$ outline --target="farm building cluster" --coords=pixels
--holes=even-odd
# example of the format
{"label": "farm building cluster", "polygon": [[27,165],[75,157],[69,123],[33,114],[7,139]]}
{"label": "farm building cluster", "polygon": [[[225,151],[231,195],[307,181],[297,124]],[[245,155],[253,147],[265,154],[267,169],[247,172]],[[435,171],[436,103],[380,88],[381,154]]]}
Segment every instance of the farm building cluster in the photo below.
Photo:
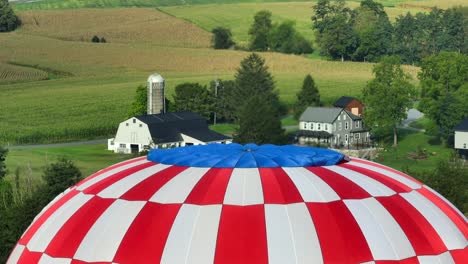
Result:
{"label": "farm building cluster", "polygon": [[166,112],[165,97],[165,81],[161,75],[154,74],[148,77],[147,86],[147,115],[138,116],[132,117],[120,123],[118,130],[115,137],[108,140],[108,149],[117,153],[135,153],[157,148],[169,148],[193,145],[201,145],[215,143],[227,144],[232,142],[231,138],[216,132],[209,129],[206,120],[198,114],[193,112]]}

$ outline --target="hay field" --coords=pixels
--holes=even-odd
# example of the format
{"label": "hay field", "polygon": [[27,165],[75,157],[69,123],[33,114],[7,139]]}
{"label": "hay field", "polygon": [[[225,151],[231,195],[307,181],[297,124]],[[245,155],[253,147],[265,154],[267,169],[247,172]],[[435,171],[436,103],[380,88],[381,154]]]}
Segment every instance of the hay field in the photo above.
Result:
{"label": "hay field", "polygon": [[8,64],[6,63],[0,63],[0,84],[10,83],[24,81],[32,81],[43,80],[48,79],[48,73],[37,69]]}
{"label": "hay field", "polygon": [[210,47],[211,34],[186,21],[181,20],[160,12],[155,12],[154,9],[116,8],[118,9],[83,9],[56,11],[31,11],[19,12],[20,18],[23,24],[19,31],[20,33],[44,36],[70,41],[83,41],[90,42],[93,36],[104,37],[108,42],[115,43],[126,43],[130,44],[141,43],[148,43],[161,46],[182,47]]}
{"label": "hay field", "polygon": [[[135,89],[138,85],[144,84],[149,73],[160,72],[166,79],[169,99],[176,85],[185,82],[198,82],[206,84],[215,78],[232,79],[240,62],[249,52],[226,50],[217,50],[201,47],[175,47],[163,43],[156,45],[146,39],[142,39],[134,43],[114,42],[103,44],[96,44],[88,42],[63,40],[63,36],[68,36],[66,30],[60,32],[57,24],[44,22],[42,27],[27,26],[17,32],[0,34],[0,63],[13,62],[70,73],[73,75],[57,79],[0,85],[0,144],[28,144],[42,142],[56,142],[108,137],[113,135],[117,126],[126,116],[127,111],[133,99]],[[273,53],[262,53],[275,78],[281,101],[292,103],[305,75],[311,73],[318,83],[322,97],[325,102],[330,102],[342,95],[350,95],[359,96],[361,89],[371,77],[372,63],[333,62],[298,56]],[[125,13],[125,9],[99,10],[80,10],[80,20],[90,16],[86,12],[99,16],[100,11],[107,15]],[[94,24],[84,21],[89,26],[89,31],[112,27],[115,21],[111,19]],[[71,14],[72,10],[50,12],[48,22]],[[133,9],[127,12],[136,12],[134,17],[151,12],[158,13],[153,16],[165,16],[156,10],[142,9]],[[179,36],[177,32],[180,28],[172,25],[170,32]],[[36,12],[32,12],[29,16],[35,17]],[[133,29],[138,31],[138,22]],[[44,14],[37,12],[39,17]],[[410,68],[415,72],[416,68]]]}

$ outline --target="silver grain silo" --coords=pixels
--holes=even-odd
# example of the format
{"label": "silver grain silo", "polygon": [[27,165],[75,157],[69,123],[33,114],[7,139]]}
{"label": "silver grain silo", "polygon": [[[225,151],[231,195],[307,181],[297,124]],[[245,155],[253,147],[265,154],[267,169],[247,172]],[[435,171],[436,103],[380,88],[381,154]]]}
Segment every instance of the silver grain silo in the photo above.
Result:
{"label": "silver grain silo", "polygon": [[147,91],[148,102],[147,109],[147,114],[157,114],[166,112],[165,99],[165,81],[163,77],[156,73],[148,76]]}

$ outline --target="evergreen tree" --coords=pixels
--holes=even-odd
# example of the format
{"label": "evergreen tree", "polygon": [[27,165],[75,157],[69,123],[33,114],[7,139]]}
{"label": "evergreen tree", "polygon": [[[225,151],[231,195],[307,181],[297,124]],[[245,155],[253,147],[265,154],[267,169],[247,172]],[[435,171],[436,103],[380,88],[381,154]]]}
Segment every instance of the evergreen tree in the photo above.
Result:
{"label": "evergreen tree", "polygon": [[183,83],[175,86],[174,102],[176,111],[192,111],[197,113],[209,120],[213,111],[213,98],[206,87],[201,85],[198,83]]}
{"label": "evergreen tree", "polygon": [[147,114],[147,87],[143,86],[144,85],[139,85],[136,90],[136,93],[134,98],[134,102],[133,102],[128,114],[128,117],[132,117],[136,116],[145,115]]}
{"label": "evergreen tree", "polygon": [[379,64],[375,65],[373,71],[375,78],[370,81],[363,90],[364,102],[366,106],[364,110],[364,121],[371,129],[378,130],[393,130],[393,143],[395,147],[398,143],[397,138],[397,127],[407,116],[407,111],[411,106],[415,88],[410,82],[410,77],[402,70],[399,57],[392,56],[390,57],[384,57]]}
{"label": "evergreen tree", "polygon": [[98,36],[94,35],[91,40],[91,42],[95,43],[99,43],[100,42],[100,38]]}
{"label": "evergreen tree", "polygon": [[254,17],[254,21],[249,30],[250,40],[250,49],[254,51],[264,51],[268,50],[268,38],[270,31],[272,28],[271,11],[263,10],[256,13]]}
{"label": "evergreen tree", "polygon": [[280,106],[278,96],[275,90],[275,85],[272,76],[268,70],[268,68],[265,64],[265,60],[255,53],[253,53],[243,60],[242,59],[240,66],[235,75],[236,88],[231,97],[232,105],[236,106],[235,112],[236,119],[239,115],[239,109],[241,109],[246,100],[251,97],[259,95],[266,101],[273,105],[278,110]]}
{"label": "evergreen tree", "polygon": [[279,118],[277,109],[263,97],[259,95],[248,98],[239,115],[239,126],[234,137],[234,141],[242,144],[251,143],[255,143],[259,145],[264,144],[287,144],[287,138],[284,129],[282,129],[280,118]]}
{"label": "evergreen tree", "polygon": [[340,58],[343,62],[346,58],[350,58],[357,48],[358,42],[357,35],[353,27],[353,11],[345,6],[345,0],[334,0],[333,3],[328,0],[319,0],[317,4],[314,8],[314,16],[311,18],[314,23],[313,27],[316,31],[316,41],[320,48],[321,54],[336,59]]}
{"label": "evergreen tree", "polygon": [[297,101],[294,110],[294,115],[297,120],[300,115],[304,112],[307,107],[312,106],[320,106],[320,96],[319,91],[316,85],[314,80],[309,73],[305,78],[303,82],[302,88],[297,94]]}
{"label": "evergreen tree", "polygon": [[212,42],[214,49],[228,49],[235,44],[233,40],[232,39],[232,34],[230,29],[222,27],[217,27],[212,30],[213,35]]}
{"label": "evergreen tree", "polygon": [[6,149],[1,146],[0,147],[0,180],[5,176],[6,176],[7,171],[5,162],[8,151],[8,149]]}
{"label": "evergreen tree", "polygon": [[14,13],[14,12],[9,3],[8,0],[0,0],[0,32],[7,32],[15,30],[21,23],[19,19]]}

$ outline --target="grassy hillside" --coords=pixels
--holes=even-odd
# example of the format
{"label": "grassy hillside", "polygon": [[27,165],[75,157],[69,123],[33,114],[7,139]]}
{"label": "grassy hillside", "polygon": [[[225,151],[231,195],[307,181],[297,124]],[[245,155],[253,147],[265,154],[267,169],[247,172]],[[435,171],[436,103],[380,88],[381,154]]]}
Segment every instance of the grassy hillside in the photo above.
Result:
{"label": "grassy hillside", "polygon": [[[136,86],[143,84],[150,73],[159,72],[167,79],[168,96],[171,100],[174,86],[182,82],[193,81],[207,84],[215,78],[230,79],[241,61],[249,52],[226,50],[215,50],[208,48],[210,34],[184,21],[151,9],[95,9],[18,12],[25,24],[19,31],[0,35],[0,63],[12,62],[47,69],[47,73],[64,73],[62,78],[40,81],[32,81],[0,85],[0,144],[22,144],[65,141],[112,136],[119,122],[124,119],[132,101]],[[372,64],[313,60],[299,56],[270,53],[262,53],[274,75],[281,100],[292,103],[305,75],[311,73],[317,81],[324,101],[329,102],[342,95],[359,95],[362,88],[371,77]],[[98,44],[84,41],[94,34],[105,37],[110,43]],[[409,71],[415,76],[416,68],[408,67]],[[151,26],[143,27],[146,18]],[[116,27],[117,21],[123,21]],[[157,26],[159,22],[166,26]]]}

